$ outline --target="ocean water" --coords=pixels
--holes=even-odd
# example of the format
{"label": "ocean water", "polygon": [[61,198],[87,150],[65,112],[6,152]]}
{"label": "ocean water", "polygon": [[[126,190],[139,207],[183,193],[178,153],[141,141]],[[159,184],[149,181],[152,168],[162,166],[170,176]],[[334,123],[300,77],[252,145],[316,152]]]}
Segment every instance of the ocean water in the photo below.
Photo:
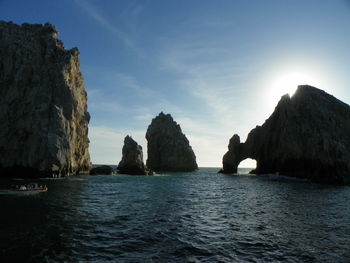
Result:
{"label": "ocean water", "polygon": [[[20,261],[25,262],[281,262],[350,262],[350,187],[326,186],[270,175],[263,176],[245,175],[225,175],[216,173],[218,169],[202,168],[198,172],[165,174],[157,176],[86,176],[63,179],[31,180],[48,186],[49,192],[36,194],[10,194],[5,191],[0,190],[0,262]],[[30,181],[14,180],[10,181],[0,180],[0,187],[4,189],[11,184],[22,184]]]}

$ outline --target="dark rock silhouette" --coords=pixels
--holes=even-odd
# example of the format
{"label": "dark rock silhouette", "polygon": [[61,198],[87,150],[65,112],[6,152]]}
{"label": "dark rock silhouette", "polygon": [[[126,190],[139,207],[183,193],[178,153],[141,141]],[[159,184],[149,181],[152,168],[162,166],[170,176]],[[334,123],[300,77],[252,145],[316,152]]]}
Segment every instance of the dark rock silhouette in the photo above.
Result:
{"label": "dark rock silhouette", "polygon": [[350,106],[321,90],[307,85],[298,86],[297,92],[290,98],[288,94],[283,96],[276,107],[273,113],[262,126],[258,126],[250,132],[245,143],[241,143],[237,134],[230,140],[229,151],[223,156],[223,173],[236,173],[238,164],[247,157],[257,160],[257,168],[252,172],[259,174],[274,173],[301,178],[306,178],[315,182],[333,184],[350,184]]}
{"label": "dark rock silhouette", "polygon": [[113,168],[107,165],[101,165],[103,166],[99,166],[91,169],[90,171],[90,175],[111,175],[115,174],[115,172]]}
{"label": "dark rock silhouette", "polygon": [[54,177],[67,176],[82,173],[88,173],[91,167],[90,158],[88,150],[89,141],[88,136],[88,124],[90,117],[87,111],[86,94],[81,73],[79,69],[79,51],[75,48],[69,50],[65,49],[62,42],[56,38],[58,33],[52,24],[24,24],[20,26],[12,23],[0,22],[0,161],[0,176],[35,177]]}
{"label": "dark rock silhouette", "polygon": [[179,125],[175,122],[170,114],[165,115],[162,111],[157,117],[153,119],[147,130],[146,137],[148,144],[148,152],[147,167],[157,172],[161,171],[188,172],[197,170],[198,168],[195,155],[186,137],[183,133]]}
{"label": "dark rock silhouette", "polygon": [[124,174],[135,175],[150,175],[153,173],[152,172],[148,170],[143,161],[143,154],[142,147],[135,142],[130,136],[126,136],[124,140],[124,143],[122,151],[122,159],[118,165],[117,169],[118,173]]}
{"label": "dark rock silhouette", "polygon": [[223,169],[219,172],[226,173],[237,173],[237,168],[239,164],[242,160],[241,161],[240,146],[240,137],[236,134],[230,139],[228,149],[228,151],[223,157]]}

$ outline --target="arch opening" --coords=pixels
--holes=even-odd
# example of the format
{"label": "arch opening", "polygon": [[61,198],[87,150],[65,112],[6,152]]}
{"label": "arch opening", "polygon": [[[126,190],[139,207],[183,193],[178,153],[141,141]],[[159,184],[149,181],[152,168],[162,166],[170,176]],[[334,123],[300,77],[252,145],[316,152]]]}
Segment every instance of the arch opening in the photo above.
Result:
{"label": "arch opening", "polygon": [[256,169],[257,165],[257,161],[255,159],[247,158],[245,159],[239,163],[237,173],[240,174],[249,174],[251,171]]}

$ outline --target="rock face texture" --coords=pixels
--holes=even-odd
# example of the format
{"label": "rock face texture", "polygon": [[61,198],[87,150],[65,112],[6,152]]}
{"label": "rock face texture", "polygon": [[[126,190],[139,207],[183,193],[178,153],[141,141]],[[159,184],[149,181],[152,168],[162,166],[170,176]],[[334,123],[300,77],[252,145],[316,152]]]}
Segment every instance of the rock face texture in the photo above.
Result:
{"label": "rock face texture", "polygon": [[259,174],[268,173],[278,173],[284,175],[308,179],[315,182],[334,184],[350,184],[350,106],[321,90],[305,85],[298,87],[297,91],[291,98],[287,95],[283,96],[276,107],[273,113],[262,126],[258,126],[250,132],[245,143],[240,143],[237,134],[230,140],[229,151],[224,155],[222,173],[235,173],[240,162],[248,157],[257,160],[257,167],[254,172]]}
{"label": "rock face texture", "polygon": [[19,25],[0,21],[0,176],[33,177],[52,177],[67,176],[79,173],[87,173],[91,167],[88,149],[88,124],[90,117],[87,111],[86,94],[83,83],[83,79],[79,69],[79,53],[77,49],[66,50],[61,41],[56,38],[58,33],[52,24],[25,24]]}
{"label": "rock face texture", "polygon": [[115,172],[113,168],[107,165],[101,165],[103,166],[99,166],[91,169],[90,171],[90,175],[111,175],[115,174]]}
{"label": "rock face texture", "polygon": [[118,173],[124,174],[135,175],[149,175],[153,173],[149,171],[145,165],[143,161],[143,154],[142,147],[135,142],[130,136],[126,136],[124,140],[124,145],[122,151],[122,159],[118,165],[117,169]]}
{"label": "rock face texture", "polygon": [[187,138],[183,133],[179,125],[175,122],[170,114],[165,115],[162,111],[157,117],[153,119],[147,130],[146,137],[148,144],[148,153],[147,166],[151,169],[158,172],[163,171],[185,172],[194,171],[198,169],[196,158]]}

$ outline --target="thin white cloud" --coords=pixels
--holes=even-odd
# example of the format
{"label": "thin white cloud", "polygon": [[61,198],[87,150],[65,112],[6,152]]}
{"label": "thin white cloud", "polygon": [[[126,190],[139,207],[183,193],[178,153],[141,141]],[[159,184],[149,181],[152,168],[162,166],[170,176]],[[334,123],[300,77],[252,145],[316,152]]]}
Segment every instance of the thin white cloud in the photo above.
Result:
{"label": "thin white cloud", "polygon": [[260,123],[262,118],[261,113],[255,114],[259,107],[256,103],[259,99],[256,94],[249,94],[248,89],[255,81],[247,82],[248,76],[256,74],[256,66],[251,66],[248,60],[243,59],[237,60],[230,50],[216,47],[211,43],[197,44],[193,41],[191,44],[175,43],[159,54],[159,60],[161,64],[161,69],[165,71],[173,71],[181,73],[181,78],[178,82],[179,86],[184,90],[193,96],[193,100],[198,104],[206,106],[207,110],[197,117],[187,112],[178,116],[177,120],[180,125],[187,136],[196,154],[198,162],[200,166],[221,166],[222,162],[222,157],[227,150],[228,143],[233,134],[237,133],[241,136],[241,140],[244,141],[250,130]]}
{"label": "thin white cloud", "polygon": [[104,101],[103,103],[93,102],[89,103],[89,110],[91,110],[112,113],[116,113],[118,112],[120,114],[126,111],[127,109],[121,105],[115,102],[110,102]]}
{"label": "thin white cloud", "polygon": [[[247,97],[246,83],[242,80],[254,72],[255,68],[250,66],[248,62],[243,60],[238,61],[234,59],[228,50],[221,48],[209,47],[198,44],[185,45],[181,45],[169,47],[170,52],[166,51],[160,54],[160,59],[163,70],[171,70],[183,73],[183,77],[179,82],[183,89],[190,93],[201,101],[205,105],[209,107],[209,112],[210,116],[216,116],[216,120],[222,128],[228,128],[237,127],[241,122],[244,112],[238,114],[234,110],[240,106],[249,105],[249,100],[243,101],[241,97]],[[250,113],[249,107],[246,112]]]}
{"label": "thin white cloud", "polygon": [[148,88],[140,85],[136,78],[128,74],[122,73],[116,73],[115,75],[115,79],[116,83],[124,88],[130,89],[134,91],[135,96],[148,97],[157,97],[160,95],[154,91]]}
{"label": "thin white cloud", "polygon": [[138,121],[145,123],[150,123],[153,118],[155,117],[154,114],[153,115],[148,107],[139,107],[134,110],[137,112],[134,116],[134,120]]}
{"label": "thin white cloud", "polygon": [[167,94],[163,94],[158,90],[157,92],[154,90],[147,87],[139,82],[137,78],[129,74],[123,73],[118,72],[118,73],[113,74],[113,83],[118,86],[119,89],[126,91],[127,90],[132,92],[133,96],[142,98],[148,100],[148,103],[144,105],[141,104],[128,109],[128,111],[133,113],[134,119],[137,121],[143,120],[143,121],[148,123],[153,117],[162,111],[167,112],[173,114],[178,114],[180,115],[184,113],[183,109],[179,106],[172,103],[166,98]]}
{"label": "thin white cloud", "polygon": [[[162,111],[168,113],[179,115],[184,115],[184,111],[181,107],[170,102],[165,95],[149,88],[132,75],[120,72],[104,71],[102,76],[100,76],[104,81],[98,84],[104,88],[89,90],[88,94],[89,106],[89,110],[92,116],[92,125],[99,123],[100,126],[109,117],[115,116],[112,122],[107,123],[109,127],[114,127],[123,123],[123,128],[131,130],[137,128],[142,128],[146,130],[152,119]],[[96,154],[92,150],[92,155]],[[102,116],[103,120],[99,117]]]}
{"label": "thin white cloud", "polygon": [[222,156],[227,150],[227,140],[226,138],[230,136],[231,131],[221,129],[210,123],[205,122],[191,118],[185,117],[181,117],[176,119],[176,120],[180,125],[184,133],[189,140],[192,147],[195,153],[197,158],[197,163],[201,164],[199,166],[217,167],[221,166]]}
{"label": "thin white cloud", "polygon": [[86,0],[74,0],[75,3],[92,18],[108,31],[115,36],[124,43],[124,45],[131,49],[135,51],[138,55],[143,56],[142,52],[140,50],[134,42],[129,36],[129,35],[124,32],[114,25],[103,15],[101,11],[96,8],[90,1]]}

